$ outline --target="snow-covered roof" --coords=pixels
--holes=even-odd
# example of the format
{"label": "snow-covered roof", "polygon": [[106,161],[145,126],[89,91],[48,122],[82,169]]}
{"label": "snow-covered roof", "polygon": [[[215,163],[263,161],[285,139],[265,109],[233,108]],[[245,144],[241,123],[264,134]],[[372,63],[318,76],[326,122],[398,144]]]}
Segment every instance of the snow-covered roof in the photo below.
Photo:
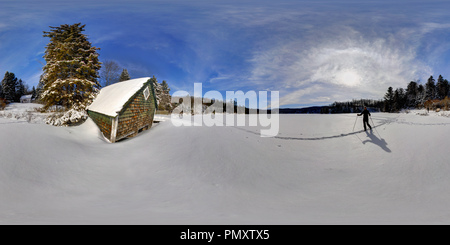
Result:
{"label": "snow-covered roof", "polygon": [[19,98],[21,99],[31,99],[32,97],[31,93],[30,95],[24,95]]}
{"label": "snow-covered roof", "polygon": [[109,116],[116,117],[122,109],[124,105],[138,90],[142,88],[144,84],[151,78],[149,77],[145,77],[143,78],[133,79],[113,84],[106,87],[102,88],[96,98],[91,105],[87,108],[88,110],[98,112]]}

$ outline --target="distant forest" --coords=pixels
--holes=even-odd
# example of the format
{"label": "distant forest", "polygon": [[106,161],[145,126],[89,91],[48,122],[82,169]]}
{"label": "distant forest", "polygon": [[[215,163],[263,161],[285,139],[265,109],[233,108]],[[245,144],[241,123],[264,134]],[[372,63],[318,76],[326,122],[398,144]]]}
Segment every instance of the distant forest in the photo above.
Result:
{"label": "distant forest", "polygon": [[[414,81],[409,82],[405,88],[398,88],[394,90],[392,87],[389,87],[383,99],[378,100],[362,99],[343,102],[335,102],[328,106],[320,107],[320,113],[351,113],[361,111],[365,105],[369,110],[373,111],[388,112],[392,113],[401,111],[403,109],[422,109],[435,110],[437,109],[448,110],[450,106],[450,88],[449,81],[440,75],[437,80],[437,81],[431,76],[424,85]],[[317,111],[317,107],[311,108],[313,111]]]}

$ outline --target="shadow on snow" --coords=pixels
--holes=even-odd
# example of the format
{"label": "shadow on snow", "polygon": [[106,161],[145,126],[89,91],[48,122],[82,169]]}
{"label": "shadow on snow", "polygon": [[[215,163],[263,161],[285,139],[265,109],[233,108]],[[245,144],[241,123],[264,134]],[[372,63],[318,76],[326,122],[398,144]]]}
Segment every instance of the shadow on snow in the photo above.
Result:
{"label": "shadow on snow", "polygon": [[368,130],[370,131],[366,131],[367,137],[369,137],[369,139],[363,141],[356,135],[360,140],[363,144],[369,143],[373,143],[373,144],[377,145],[385,151],[389,153],[392,151],[387,147],[387,143],[383,138],[382,140],[381,135],[379,139],[375,134],[374,135],[372,130]]}
{"label": "shadow on snow", "polygon": [[[356,131],[348,133],[336,135],[327,136],[319,137],[301,137],[279,136],[275,136],[271,138],[273,138],[285,140],[301,140],[306,141],[334,139],[354,135],[364,144],[368,143],[372,143],[379,146],[381,148],[385,151],[390,153],[392,151],[386,146],[388,145],[386,141],[380,137],[379,139],[375,134],[373,134],[372,130],[366,131],[367,137],[369,137],[369,139],[363,141],[358,135],[360,133],[364,132],[364,130],[358,130],[360,131]],[[258,132],[248,130],[243,128],[235,127],[236,128],[256,135],[260,135],[259,134]],[[381,126],[385,124],[386,123],[383,123],[376,126],[372,126],[372,129],[374,129]]]}

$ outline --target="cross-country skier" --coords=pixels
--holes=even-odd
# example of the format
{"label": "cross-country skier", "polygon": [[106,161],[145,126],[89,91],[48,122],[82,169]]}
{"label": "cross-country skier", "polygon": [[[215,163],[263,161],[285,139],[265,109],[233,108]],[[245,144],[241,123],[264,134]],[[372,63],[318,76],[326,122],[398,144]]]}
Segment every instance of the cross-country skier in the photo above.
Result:
{"label": "cross-country skier", "polygon": [[363,124],[365,132],[366,130],[366,124],[368,125],[370,129],[372,129],[371,125],[369,123],[369,116],[371,116],[370,112],[367,109],[367,107],[364,107],[364,109],[360,114],[356,114],[359,116],[363,115]]}

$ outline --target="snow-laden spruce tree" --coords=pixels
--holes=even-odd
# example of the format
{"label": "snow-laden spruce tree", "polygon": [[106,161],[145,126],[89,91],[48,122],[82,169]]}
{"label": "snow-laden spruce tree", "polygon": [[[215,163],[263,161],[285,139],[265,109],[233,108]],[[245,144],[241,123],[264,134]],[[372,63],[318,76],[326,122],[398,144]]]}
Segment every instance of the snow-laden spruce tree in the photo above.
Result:
{"label": "snow-laden spruce tree", "polygon": [[157,103],[159,107],[161,100],[162,88],[161,84],[158,83],[156,77],[154,76],[151,78],[150,79],[152,82],[155,94]]}
{"label": "snow-laden spruce tree", "polygon": [[157,106],[158,110],[163,110],[171,112],[173,108],[173,106],[171,102],[170,89],[166,81],[164,79],[162,83],[158,83],[158,82],[155,76],[153,76],[150,80],[152,81],[157,102]]}
{"label": "snow-laden spruce tree", "polygon": [[97,48],[92,46],[88,40],[86,35],[82,34],[85,26],[78,23],[71,25],[65,24],[58,27],[50,27],[51,31],[48,32],[44,31],[44,37],[49,37],[51,42],[47,45],[44,57],[46,64],[43,68],[44,73],[42,78],[44,85],[40,98],[44,104],[44,108],[47,109],[55,105],[60,105],[65,109],[65,113],[59,116],[55,116],[49,119],[47,123],[55,125],[65,125],[75,123],[87,118],[86,107],[91,103],[100,87],[98,80],[101,63],[98,58]]}

